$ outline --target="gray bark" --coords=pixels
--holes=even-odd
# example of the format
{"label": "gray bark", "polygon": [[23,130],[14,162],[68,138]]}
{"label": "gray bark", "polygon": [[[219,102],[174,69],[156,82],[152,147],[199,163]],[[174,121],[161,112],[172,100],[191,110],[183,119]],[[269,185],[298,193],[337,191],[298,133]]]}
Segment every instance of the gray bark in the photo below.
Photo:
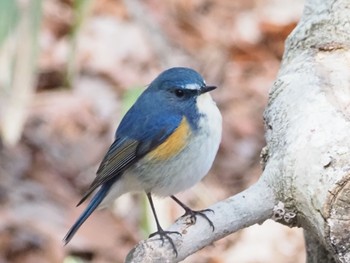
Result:
{"label": "gray bark", "polygon": [[333,257],[325,247],[319,242],[318,237],[313,234],[313,233],[306,230],[304,232],[306,246],[307,260],[308,263],[335,263],[334,259]]}
{"label": "gray bark", "polygon": [[[349,174],[350,164],[349,107],[350,99],[350,54],[349,50],[350,38],[350,0],[307,0],[301,21],[286,42],[286,50],[278,77],[271,91],[269,103],[265,113],[266,127],[266,137],[268,144],[269,158],[266,165],[274,164],[280,166],[281,176],[278,180],[270,180],[275,184],[274,189],[281,189],[276,192],[278,199],[283,201],[287,207],[293,208],[297,214],[296,223],[318,238],[319,244],[335,257],[336,262],[350,262],[350,178]],[[310,258],[309,262],[322,262],[324,258],[321,252],[319,259],[314,261]],[[318,244],[314,242],[307,247],[314,252],[318,249],[309,247]]]}

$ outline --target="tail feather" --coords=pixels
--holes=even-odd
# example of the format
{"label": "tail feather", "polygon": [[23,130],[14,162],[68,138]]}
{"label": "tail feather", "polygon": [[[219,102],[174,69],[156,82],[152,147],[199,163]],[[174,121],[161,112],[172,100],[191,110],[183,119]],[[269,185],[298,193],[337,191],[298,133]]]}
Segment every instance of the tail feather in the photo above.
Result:
{"label": "tail feather", "polygon": [[66,235],[63,240],[66,246],[67,243],[68,244],[80,227],[99,205],[105,197],[109,191],[110,187],[111,187],[112,183],[105,183],[95,195],[90,202],[87,207],[76,221],[72,227],[70,229]]}

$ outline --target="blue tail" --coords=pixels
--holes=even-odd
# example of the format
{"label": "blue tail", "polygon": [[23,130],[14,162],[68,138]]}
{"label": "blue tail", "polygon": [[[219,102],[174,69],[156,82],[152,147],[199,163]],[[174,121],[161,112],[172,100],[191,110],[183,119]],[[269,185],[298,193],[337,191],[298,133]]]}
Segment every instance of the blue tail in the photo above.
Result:
{"label": "blue tail", "polygon": [[66,246],[67,243],[68,244],[80,227],[99,205],[105,197],[109,191],[112,185],[112,182],[108,182],[101,186],[101,187],[97,193],[94,196],[90,202],[87,207],[67,233],[63,240]]}

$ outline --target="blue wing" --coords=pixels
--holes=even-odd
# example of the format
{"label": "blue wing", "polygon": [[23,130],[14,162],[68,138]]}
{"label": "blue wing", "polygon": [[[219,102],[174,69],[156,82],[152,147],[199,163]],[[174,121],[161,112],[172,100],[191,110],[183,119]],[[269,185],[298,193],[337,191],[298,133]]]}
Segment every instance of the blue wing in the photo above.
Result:
{"label": "blue wing", "polygon": [[122,172],[136,162],[145,155],[151,151],[167,139],[180,124],[182,117],[183,116],[174,114],[170,115],[166,114],[158,109],[146,115],[136,107],[132,107],[122,120],[116,132],[116,138],[101,163],[97,171],[97,176],[90,186],[88,190],[78,204],[79,205],[84,202],[89,195],[100,186],[112,179],[116,180],[121,176]]}
{"label": "blue wing", "polygon": [[135,104],[127,113],[121,122],[117,130],[115,139],[101,163],[97,171],[97,175],[78,205],[82,203],[99,187],[101,187],[91,200],[87,207],[65,236],[64,241],[67,244],[71,239],[80,227],[99,205],[108,193],[111,187],[121,176],[124,171],[167,139],[180,124],[182,117],[173,113],[170,115],[158,108],[151,107],[147,115],[139,108]]}

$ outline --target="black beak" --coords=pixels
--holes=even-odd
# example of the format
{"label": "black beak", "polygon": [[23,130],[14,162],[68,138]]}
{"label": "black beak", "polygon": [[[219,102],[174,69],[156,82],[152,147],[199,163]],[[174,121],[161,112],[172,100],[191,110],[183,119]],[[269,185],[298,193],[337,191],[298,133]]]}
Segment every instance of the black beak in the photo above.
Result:
{"label": "black beak", "polygon": [[217,88],[216,86],[205,86],[200,89],[200,94],[201,94],[212,91],[213,90]]}

